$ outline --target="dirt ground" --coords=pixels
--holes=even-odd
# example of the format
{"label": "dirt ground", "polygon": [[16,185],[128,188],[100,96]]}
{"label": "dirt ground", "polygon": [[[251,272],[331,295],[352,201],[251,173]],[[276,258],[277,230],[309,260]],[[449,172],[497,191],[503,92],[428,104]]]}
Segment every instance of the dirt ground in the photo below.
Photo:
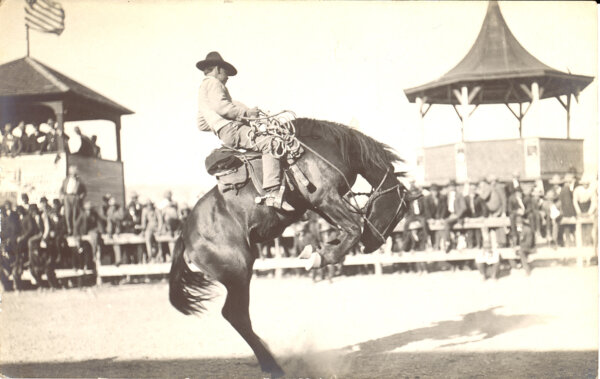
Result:
{"label": "dirt ground", "polygon": [[[315,283],[304,277],[254,279],[252,284],[251,313],[255,330],[269,345],[290,378],[595,378],[598,372],[598,267],[579,268],[556,266],[535,269],[529,278],[520,269],[497,281],[483,281],[475,271],[337,277],[333,283]],[[42,292],[2,293],[0,319],[0,372],[7,377],[140,377],[263,378],[250,349],[221,316],[222,296],[212,302],[202,317],[180,315],[167,301],[167,283],[160,283]]]}

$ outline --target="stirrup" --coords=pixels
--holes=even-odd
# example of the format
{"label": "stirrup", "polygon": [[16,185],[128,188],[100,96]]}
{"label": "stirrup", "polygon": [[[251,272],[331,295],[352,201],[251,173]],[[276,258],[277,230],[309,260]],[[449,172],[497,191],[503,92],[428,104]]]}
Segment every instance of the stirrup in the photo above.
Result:
{"label": "stirrup", "polygon": [[256,204],[261,204],[278,209],[281,209],[283,201],[283,196],[285,189],[285,184],[281,184],[277,191],[271,191],[267,192],[264,196],[258,196],[254,199]]}

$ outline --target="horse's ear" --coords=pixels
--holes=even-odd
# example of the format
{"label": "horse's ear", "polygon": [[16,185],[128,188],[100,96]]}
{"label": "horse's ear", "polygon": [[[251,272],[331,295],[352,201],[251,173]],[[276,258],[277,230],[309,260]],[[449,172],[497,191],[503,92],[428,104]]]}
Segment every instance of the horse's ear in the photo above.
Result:
{"label": "horse's ear", "polygon": [[394,172],[394,175],[397,177],[404,177],[406,176],[406,172],[402,171],[403,172]]}

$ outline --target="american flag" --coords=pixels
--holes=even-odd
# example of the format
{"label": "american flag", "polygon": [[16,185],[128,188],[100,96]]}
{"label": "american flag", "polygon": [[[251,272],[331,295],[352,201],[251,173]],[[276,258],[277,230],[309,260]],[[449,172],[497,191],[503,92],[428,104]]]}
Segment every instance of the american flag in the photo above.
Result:
{"label": "american flag", "polygon": [[53,33],[60,35],[64,29],[65,12],[60,4],[51,0],[25,0],[25,21],[27,26],[32,29],[48,33]]}

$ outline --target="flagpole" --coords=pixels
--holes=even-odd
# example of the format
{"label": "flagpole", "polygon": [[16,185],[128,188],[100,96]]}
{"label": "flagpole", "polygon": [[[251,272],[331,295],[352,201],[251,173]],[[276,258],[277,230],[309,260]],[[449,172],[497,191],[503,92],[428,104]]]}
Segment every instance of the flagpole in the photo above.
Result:
{"label": "flagpole", "polygon": [[29,31],[29,27],[30,26],[26,25],[26,35],[27,53],[27,57],[31,56],[30,55],[30,48]]}

